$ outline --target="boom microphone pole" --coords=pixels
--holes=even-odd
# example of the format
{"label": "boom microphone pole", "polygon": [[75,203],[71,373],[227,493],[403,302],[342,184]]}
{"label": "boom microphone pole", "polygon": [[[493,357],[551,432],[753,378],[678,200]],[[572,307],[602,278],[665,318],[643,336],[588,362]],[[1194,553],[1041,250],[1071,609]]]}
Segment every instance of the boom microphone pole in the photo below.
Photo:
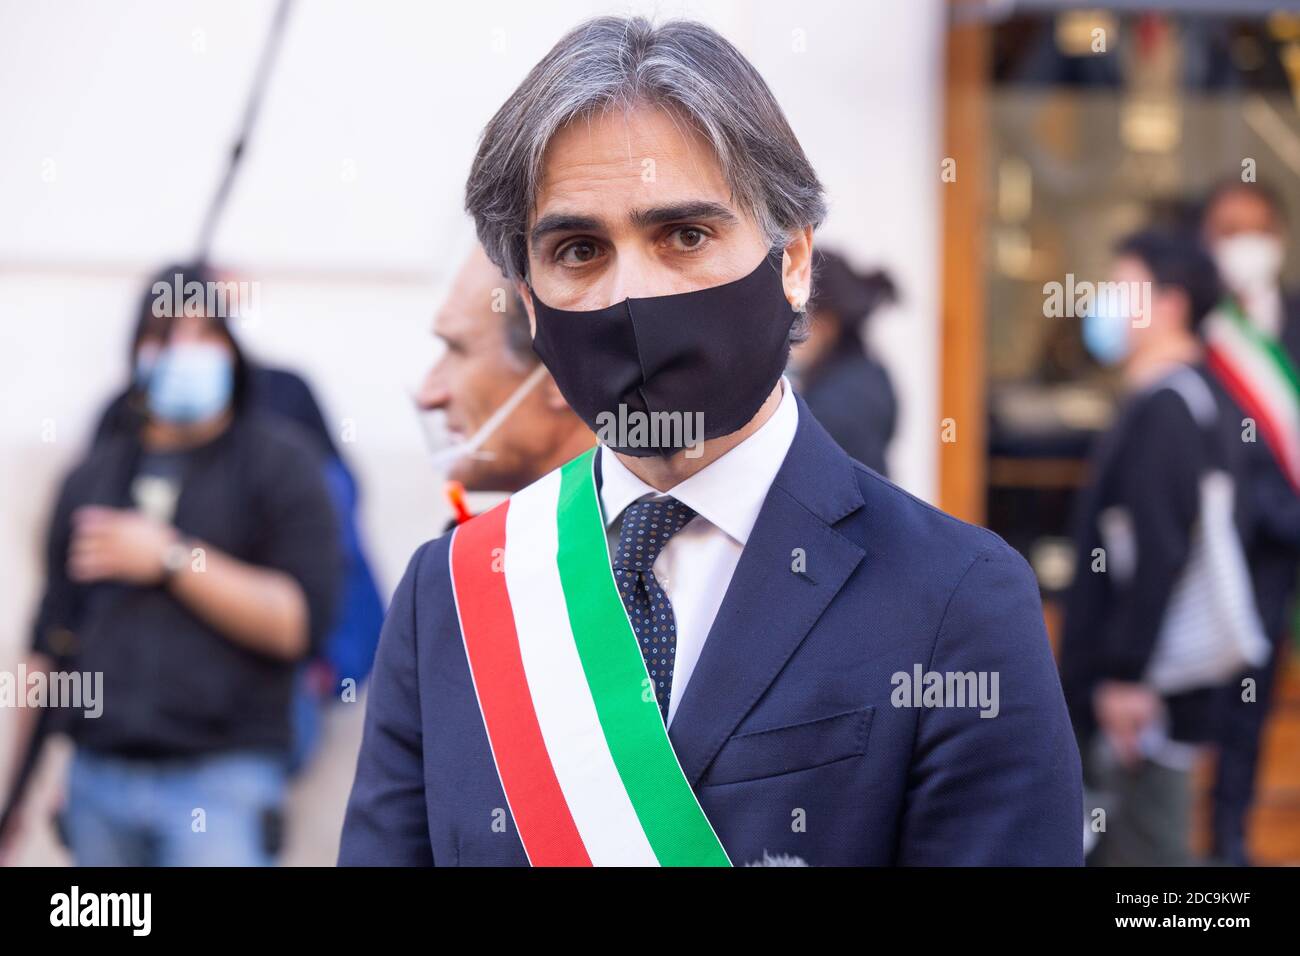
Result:
{"label": "boom microphone pole", "polygon": [[248,145],[274,65],[293,0],[280,0],[269,30],[246,103],[244,114],[235,141],[232,146],[227,167],[209,206],[200,231],[196,248],[196,261],[206,261],[215,234]]}

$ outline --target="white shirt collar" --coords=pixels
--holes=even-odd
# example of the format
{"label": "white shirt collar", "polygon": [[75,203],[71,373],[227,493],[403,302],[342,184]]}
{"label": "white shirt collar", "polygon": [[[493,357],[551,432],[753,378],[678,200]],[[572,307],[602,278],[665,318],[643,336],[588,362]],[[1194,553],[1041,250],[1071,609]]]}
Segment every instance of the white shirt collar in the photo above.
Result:
{"label": "white shirt collar", "polygon": [[[774,413],[754,433],[716,460],[669,490],[667,494],[691,508],[741,545],[745,545],[770,487],[792,443],[797,426],[798,410],[789,380],[782,375],[782,396]],[[628,505],[646,495],[657,496],[661,494],[629,471],[619,458],[602,445],[599,451],[602,483],[600,495],[606,527],[619,517]]]}

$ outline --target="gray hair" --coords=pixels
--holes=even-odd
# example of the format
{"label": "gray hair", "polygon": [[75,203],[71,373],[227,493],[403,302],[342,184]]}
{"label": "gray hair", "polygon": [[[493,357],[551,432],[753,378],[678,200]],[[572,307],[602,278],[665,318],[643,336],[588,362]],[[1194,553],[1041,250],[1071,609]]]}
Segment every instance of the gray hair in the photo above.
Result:
{"label": "gray hair", "polygon": [[[466,209],[475,219],[477,234],[490,259],[512,279],[527,276],[527,219],[534,207],[545,151],[552,137],[570,121],[612,108],[627,109],[643,103],[668,107],[694,126],[712,147],[736,200],[754,216],[770,244],[785,244],[799,228],[820,226],[827,212],[822,186],[767,84],[743,55],[719,33],[698,22],[678,20],[656,27],[646,19],[607,16],[589,20],[568,33],[533,69],[485,127],[466,184]],[[801,338],[806,320],[800,318],[794,340]]]}
{"label": "gray hair", "polygon": [[509,355],[520,368],[531,369],[541,360],[532,347],[532,336],[529,318],[523,302],[513,289],[508,289],[506,297],[506,309],[502,316],[505,345]]}

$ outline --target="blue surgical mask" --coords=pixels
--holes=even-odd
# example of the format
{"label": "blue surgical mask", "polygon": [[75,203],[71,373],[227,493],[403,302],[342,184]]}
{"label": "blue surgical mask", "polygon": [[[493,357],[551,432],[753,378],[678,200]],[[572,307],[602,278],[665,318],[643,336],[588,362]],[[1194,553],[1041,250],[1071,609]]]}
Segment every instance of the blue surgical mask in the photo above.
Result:
{"label": "blue surgical mask", "polygon": [[153,417],[174,424],[189,424],[213,418],[225,410],[230,402],[233,389],[233,362],[227,349],[208,343],[184,342],[170,345],[150,361],[143,355],[137,362],[137,381],[147,384],[148,410]]}
{"label": "blue surgical mask", "polygon": [[1085,315],[1082,324],[1082,336],[1085,347],[1096,360],[1106,366],[1118,365],[1126,359],[1131,349],[1130,332],[1132,321],[1128,315],[1116,312],[1113,307],[1103,303]]}

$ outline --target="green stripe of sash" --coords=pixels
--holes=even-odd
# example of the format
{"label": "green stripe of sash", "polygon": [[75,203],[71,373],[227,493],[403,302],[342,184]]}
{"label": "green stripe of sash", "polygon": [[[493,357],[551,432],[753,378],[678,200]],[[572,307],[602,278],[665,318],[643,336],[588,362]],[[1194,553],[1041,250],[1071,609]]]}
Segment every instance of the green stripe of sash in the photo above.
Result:
{"label": "green stripe of sash", "polygon": [[1254,327],[1241,310],[1240,306],[1233,298],[1226,301],[1228,307],[1226,313],[1229,318],[1248,341],[1267,355],[1289,387],[1293,401],[1300,406],[1300,376],[1289,356],[1277,342]]}
{"label": "green stripe of sash", "polygon": [[602,515],[594,482],[594,448],[562,466],[558,514],[558,568],[575,643],[611,755],[650,845],[662,866],[727,866],[731,864],[679,766],[658,708],[640,649],[613,577]]}

